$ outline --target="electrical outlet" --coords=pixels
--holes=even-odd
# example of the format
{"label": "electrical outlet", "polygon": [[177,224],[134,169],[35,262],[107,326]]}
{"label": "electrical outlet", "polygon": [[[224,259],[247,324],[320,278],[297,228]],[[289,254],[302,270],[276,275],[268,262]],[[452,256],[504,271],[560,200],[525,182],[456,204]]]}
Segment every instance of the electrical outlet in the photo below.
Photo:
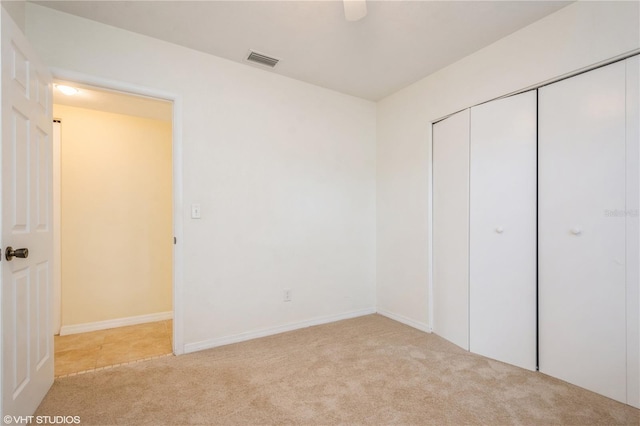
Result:
{"label": "electrical outlet", "polygon": [[292,300],[291,297],[291,293],[292,293],[291,289],[284,289],[283,292],[283,301],[285,302],[289,302]]}

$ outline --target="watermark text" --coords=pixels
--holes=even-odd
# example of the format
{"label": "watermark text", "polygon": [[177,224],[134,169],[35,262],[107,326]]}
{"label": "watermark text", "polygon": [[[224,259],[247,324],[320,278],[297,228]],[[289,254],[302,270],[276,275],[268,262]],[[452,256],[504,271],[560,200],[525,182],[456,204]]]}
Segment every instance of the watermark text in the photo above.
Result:
{"label": "watermark text", "polygon": [[621,210],[623,209],[605,209],[604,212],[605,217],[638,217],[640,213],[640,211],[637,209]]}
{"label": "watermark text", "polygon": [[61,415],[53,416],[33,416],[35,415],[27,416],[20,416],[4,415],[3,420],[6,425],[14,424],[18,425],[25,424],[25,425],[32,424],[80,424],[81,422],[80,416],[59,416]]}

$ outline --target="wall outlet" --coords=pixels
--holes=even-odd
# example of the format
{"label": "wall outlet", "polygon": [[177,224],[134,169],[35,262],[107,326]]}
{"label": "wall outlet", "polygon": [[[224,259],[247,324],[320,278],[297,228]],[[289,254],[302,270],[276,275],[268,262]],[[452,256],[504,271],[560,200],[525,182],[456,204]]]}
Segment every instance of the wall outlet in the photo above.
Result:
{"label": "wall outlet", "polygon": [[292,300],[291,297],[292,292],[291,289],[284,289],[283,292],[283,301],[285,302],[289,302]]}

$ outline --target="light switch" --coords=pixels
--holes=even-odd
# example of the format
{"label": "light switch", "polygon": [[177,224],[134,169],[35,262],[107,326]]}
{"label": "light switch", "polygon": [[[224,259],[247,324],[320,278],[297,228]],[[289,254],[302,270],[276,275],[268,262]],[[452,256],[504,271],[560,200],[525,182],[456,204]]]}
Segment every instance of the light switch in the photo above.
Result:
{"label": "light switch", "polygon": [[200,219],[201,217],[201,209],[200,204],[192,204],[191,207],[191,218],[194,219]]}

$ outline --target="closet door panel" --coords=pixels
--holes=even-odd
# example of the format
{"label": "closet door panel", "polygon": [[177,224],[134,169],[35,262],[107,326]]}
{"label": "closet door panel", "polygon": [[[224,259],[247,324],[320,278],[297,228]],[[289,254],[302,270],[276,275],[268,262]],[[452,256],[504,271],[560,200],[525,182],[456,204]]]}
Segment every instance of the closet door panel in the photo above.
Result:
{"label": "closet door panel", "polygon": [[640,273],[640,220],[639,216],[640,204],[640,64],[640,56],[635,56],[626,60],[626,80],[626,110],[627,190],[626,217],[627,237],[626,262],[627,270],[627,403],[640,409],[640,293],[639,289]]}
{"label": "closet door panel", "polygon": [[433,266],[433,284],[434,312],[433,329],[435,333],[465,349],[469,348],[468,320],[469,224],[469,110],[465,110],[433,125]]}
{"label": "closet door panel", "polygon": [[542,372],[623,402],[626,398],[625,241],[625,217],[610,213],[625,210],[625,65],[623,61],[539,89],[539,365]]}
{"label": "closet door panel", "polygon": [[531,91],[471,108],[470,176],[470,351],[530,370],[536,369],[536,134],[536,91]]}

